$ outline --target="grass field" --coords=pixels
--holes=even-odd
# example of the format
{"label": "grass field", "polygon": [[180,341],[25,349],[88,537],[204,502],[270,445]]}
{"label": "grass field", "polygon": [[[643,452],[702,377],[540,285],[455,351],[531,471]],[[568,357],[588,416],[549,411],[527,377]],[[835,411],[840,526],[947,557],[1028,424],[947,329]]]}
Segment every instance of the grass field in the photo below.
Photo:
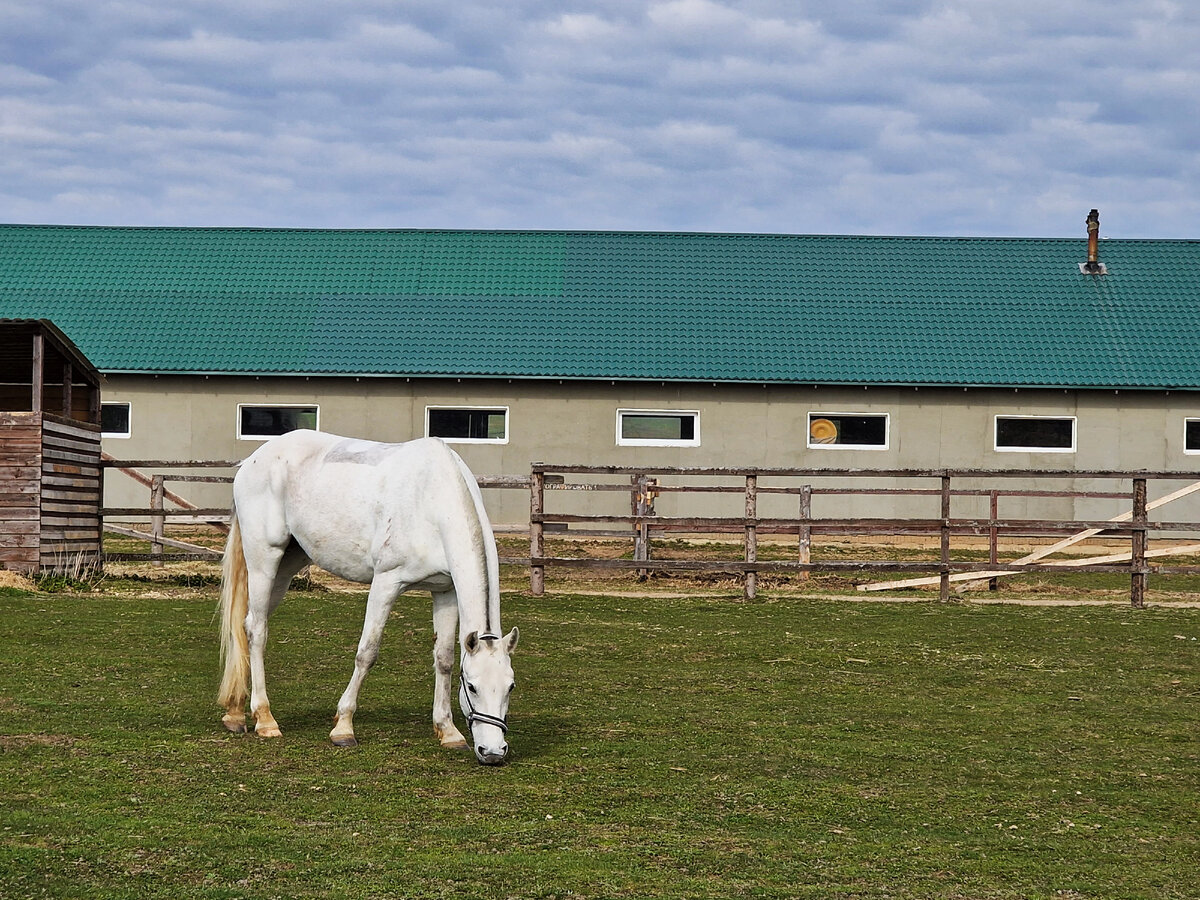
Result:
{"label": "grass field", "polygon": [[842,602],[700,595],[654,597],[505,594],[505,627],[521,626],[509,765],[489,769],[436,745],[430,725],[432,632],[427,595],[400,600],[356,719],[360,748],[340,751],[326,741],[333,707],[350,673],[364,595],[322,591],[291,595],[273,620],[267,671],[284,738],[273,742],[223,733],[216,708],[215,587],[206,580],[109,580],[96,593],[0,591],[0,897],[179,898],[360,897],[1152,898],[1200,898],[1200,609]]}

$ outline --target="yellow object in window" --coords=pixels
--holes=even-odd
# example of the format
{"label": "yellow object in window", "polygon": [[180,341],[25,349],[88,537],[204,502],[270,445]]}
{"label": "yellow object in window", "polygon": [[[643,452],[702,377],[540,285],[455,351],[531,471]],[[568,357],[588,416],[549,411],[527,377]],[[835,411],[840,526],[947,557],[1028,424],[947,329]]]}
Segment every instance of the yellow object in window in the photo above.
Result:
{"label": "yellow object in window", "polygon": [[838,429],[834,422],[829,419],[823,418],[811,420],[810,425],[810,437],[813,443],[836,443],[838,435]]}

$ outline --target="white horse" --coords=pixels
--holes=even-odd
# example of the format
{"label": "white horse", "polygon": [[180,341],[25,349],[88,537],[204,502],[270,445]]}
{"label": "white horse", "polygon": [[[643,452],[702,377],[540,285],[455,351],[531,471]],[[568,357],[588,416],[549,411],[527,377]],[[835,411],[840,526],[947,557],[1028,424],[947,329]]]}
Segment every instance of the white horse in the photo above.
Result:
{"label": "white horse", "polygon": [[331,739],[338,746],[355,746],[353,719],[361,684],[377,657],[382,633],[397,595],[414,587],[432,591],[435,634],[433,728],[443,747],[466,748],[466,741],[453,722],[449,692],[456,624],[461,623],[459,702],[468,722],[476,757],[484,764],[500,764],[508,754],[506,716],[514,684],[510,656],[519,639],[517,628],[501,638],[497,548],[476,481],[460,457],[437,438],[398,444],[381,444],[299,429],[267,442],[243,462],[234,480],[231,528],[224,556],[220,616],[224,674],[217,701],[227,710],[222,721],[231,732],[246,732],[247,673],[251,683],[249,699],[257,735],[274,738],[282,734],[271,712],[265,686],[264,657],[268,617],[280,602],[293,576],[310,562],[345,579],[370,584],[364,626],[351,679],[338,704]]}

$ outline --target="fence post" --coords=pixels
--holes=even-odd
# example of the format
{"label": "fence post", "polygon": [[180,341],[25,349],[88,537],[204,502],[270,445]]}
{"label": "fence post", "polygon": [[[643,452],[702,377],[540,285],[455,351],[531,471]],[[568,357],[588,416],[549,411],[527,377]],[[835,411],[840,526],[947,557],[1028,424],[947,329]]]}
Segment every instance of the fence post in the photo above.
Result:
{"label": "fence post", "polygon": [[[989,529],[989,564],[995,568],[999,563],[998,554],[998,540],[999,530],[995,523],[998,521],[998,490],[991,490],[989,495],[990,499],[989,513],[991,525]],[[994,577],[989,579],[988,587],[989,591],[996,591],[998,587],[998,578]]]}
{"label": "fence post", "polygon": [[1132,485],[1132,522],[1134,529],[1131,534],[1131,607],[1140,609],[1144,607],[1145,594],[1148,571],[1146,565],[1147,533],[1145,527],[1147,523],[1147,481],[1145,477],[1134,477]]}
{"label": "fence post", "polygon": [[530,575],[531,595],[539,597],[544,596],[544,566],[536,562],[545,556],[544,529],[541,519],[544,509],[544,473],[533,469],[530,480],[530,552],[531,560]]}
{"label": "fence post", "polygon": [[[644,517],[651,514],[650,487],[650,480],[646,474],[638,474],[631,477],[633,492],[631,499],[631,511],[635,517]],[[648,524],[644,520],[634,522],[634,561],[649,561],[651,553],[649,530]],[[648,569],[638,568],[637,577],[639,581],[645,581],[649,575]]]}
{"label": "fence post", "polygon": [[951,480],[949,474],[943,474],[941,478],[941,500],[940,559],[941,563],[939,585],[940,601],[948,602],[950,594],[950,528],[951,494],[950,488]]}
{"label": "fence post", "polygon": [[[807,524],[802,524],[799,529],[799,562],[802,566],[811,564],[811,526]],[[801,519],[806,520],[811,519],[811,503],[812,489],[811,484],[805,484],[801,486],[799,515]],[[801,580],[809,580],[811,576],[811,571],[807,569],[802,569],[799,576]]]}
{"label": "fence post", "polygon": [[[154,474],[151,479],[151,508],[159,513],[151,516],[151,533],[154,538],[163,538],[165,529],[165,516],[160,514],[164,507],[164,476],[160,474]],[[158,540],[151,542],[151,554],[156,557],[161,557],[165,546]],[[163,561],[159,558],[154,560],[154,566],[159,567],[163,565]]]}
{"label": "fence post", "polygon": [[[745,511],[747,522],[745,528],[745,561],[749,564],[755,563],[757,559],[757,530],[756,526],[757,512],[757,474],[747,474],[746,479]],[[751,601],[756,598],[757,578],[757,571],[747,568],[744,577],[744,598]]]}

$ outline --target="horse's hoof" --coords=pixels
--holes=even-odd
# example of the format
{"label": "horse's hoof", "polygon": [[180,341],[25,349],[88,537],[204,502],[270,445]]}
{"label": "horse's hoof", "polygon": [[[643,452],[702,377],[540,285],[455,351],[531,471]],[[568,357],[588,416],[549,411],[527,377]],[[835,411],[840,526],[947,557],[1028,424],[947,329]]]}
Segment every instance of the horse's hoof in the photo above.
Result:
{"label": "horse's hoof", "polygon": [[227,717],[222,718],[222,723],[229,732],[237,734],[243,734],[247,732],[247,727],[245,721]]}
{"label": "horse's hoof", "polygon": [[467,748],[467,742],[461,733],[452,725],[448,726],[444,726],[434,723],[434,732],[442,747],[449,749],[454,749],[459,750]]}
{"label": "horse's hoof", "polygon": [[255,732],[258,737],[265,738],[280,738],[282,734],[281,730],[277,727],[268,727],[262,728],[256,727]]}
{"label": "horse's hoof", "polygon": [[331,740],[334,746],[346,748],[358,747],[358,742],[353,734],[348,736],[343,736],[331,737]]}

